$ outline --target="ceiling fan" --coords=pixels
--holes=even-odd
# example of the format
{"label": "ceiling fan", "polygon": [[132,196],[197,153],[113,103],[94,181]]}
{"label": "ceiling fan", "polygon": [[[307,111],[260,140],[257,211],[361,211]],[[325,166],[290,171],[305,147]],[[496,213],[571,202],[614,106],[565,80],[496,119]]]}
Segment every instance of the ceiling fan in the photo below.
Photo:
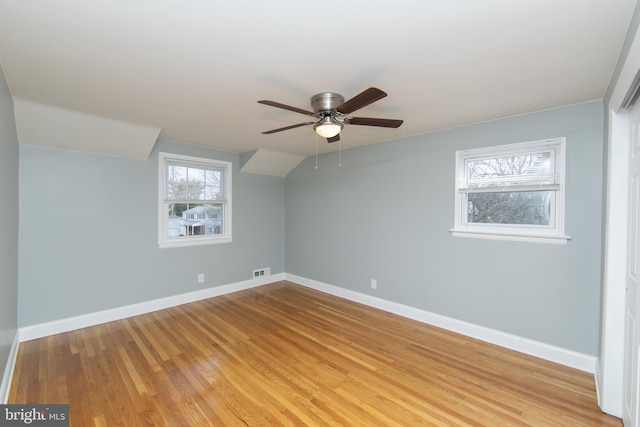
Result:
{"label": "ceiling fan", "polygon": [[262,104],[284,109],[306,115],[316,117],[317,121],[310,121],[262,132],[262,134],[270,134],[312,124],[316,133],[320,136],[326,138],[329,143],[340,140],[340,132],[345,124],[397,128],[402,124],[404,120],[361,117],[353,117],[348,115],[388,95],[383,91],[374,87],[370,87],[352,98],[346,101],[342,95],[330,92],[325,92],[314,95],[311,99],[311,104],[313,111],[303,109],[268,100],[261,100],[256,102]]}

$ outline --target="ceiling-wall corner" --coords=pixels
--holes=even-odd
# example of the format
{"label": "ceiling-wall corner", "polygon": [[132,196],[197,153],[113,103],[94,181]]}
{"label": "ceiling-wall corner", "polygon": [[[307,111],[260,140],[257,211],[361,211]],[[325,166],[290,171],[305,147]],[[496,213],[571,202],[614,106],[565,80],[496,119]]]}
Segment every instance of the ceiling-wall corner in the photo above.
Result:
{"label": "ceiling-wall corner", "polygon": [[300,163],[306,157],[304,156],[265,149],[260,149],[246,152],[240,154],[240,170],[243,172],[266,175],[284,177]]}

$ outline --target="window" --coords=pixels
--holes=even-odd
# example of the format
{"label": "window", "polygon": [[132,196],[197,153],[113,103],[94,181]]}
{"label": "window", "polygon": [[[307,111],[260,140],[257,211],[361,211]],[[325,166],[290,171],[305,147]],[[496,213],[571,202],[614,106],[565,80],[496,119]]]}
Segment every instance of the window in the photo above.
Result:
{"label": "window", "polygon": [[455,226],[451,231],[454,236],[533,241],[552,243],[566,243],[569,237],[564,235],[564,182],[565,138],[547,140],[460,151],[456,151],[456,183]]}
{"label": "window", "polygon": [[159,153],[159,218],[158,243],[161,248],[170,247],[222,243],[231,242],[231,162],[229,162],[165,153]]}

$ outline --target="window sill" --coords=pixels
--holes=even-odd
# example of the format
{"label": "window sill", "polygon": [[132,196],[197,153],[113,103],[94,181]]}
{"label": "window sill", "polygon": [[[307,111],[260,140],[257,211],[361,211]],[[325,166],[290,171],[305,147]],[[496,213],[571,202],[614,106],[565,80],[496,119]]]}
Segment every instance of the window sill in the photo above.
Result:
{"label": "window sill", "polygon": [[232,243],[232,237],[224,237],[226,238],[206,239],[180,240],[181,241],[169,241],[161,242],[158,244],[161,249],[165,248],[182,247],[196,246],[217,244],[226,243]]}
{"label": "window sill", "polygon": [[454,237],[460,237],[499,240],[529,242],[566,245],[568,241],[572,237],[565,235],[560,236],[548,235],[540,235],[499,233],[483,232],[455,229],[451,229],[450,232]]}

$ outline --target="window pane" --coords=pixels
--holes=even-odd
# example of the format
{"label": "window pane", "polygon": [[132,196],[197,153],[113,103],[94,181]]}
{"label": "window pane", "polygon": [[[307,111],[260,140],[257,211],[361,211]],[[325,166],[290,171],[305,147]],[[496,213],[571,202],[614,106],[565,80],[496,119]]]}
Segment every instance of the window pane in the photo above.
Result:
{"label": "window pane", "polygon": [[196,236],[197,235],[213,235],[222,234],[223,230],[222,223],[222,204],[202,204],[180,203],[169,204],[168,215],[168,237]]}
{"label": "window pane", "polygon": [[188,199],[195,200],[202,200],[204,195],[204,178],[205,170],[189,167],[188,170],[188,179],[187,183],[188,187]]}
{"label": "window pane", "polygon": [[556,177],[555,158],[551,150],[531,153],[524,153],[490,158],[474,159],[467,160],[466,164],[467,172],[468,188],[483,188],[495,186],[534,185],[540,185],[555,184]]}
{"label": "window pane", "polygon": [[476,223],[506,224],[529,225],[550,225],[551,191],[534,191],[532,192],[511,192],[489,193],[469,193],[467,199],[468,204],[467,211],[467,223]]}
{"label": "window pane", "polygon": [[167,171],[167,200],[198,200],[202,201],[213,200],[222,200],[221,190],[222,186],[222,171],[199,168],[180,165],[169,164]]}
{"label": "window pane", "polygon": [[170,165],[167,168],[167,199],[187,199],[187,167]]}
{"label": "window pane", "polygon": [[186,222],[183,220],[182,215],[183,212],[188,209],[188,204],[169,204],[168,215],[168,230],[167,237],[178,237],[186,235]]}
{"label": "window pane", "polygon": [[221,193],[221,172],[216,170],[207,170],[205,176],[204,198],[207,200],[222,200]]}

